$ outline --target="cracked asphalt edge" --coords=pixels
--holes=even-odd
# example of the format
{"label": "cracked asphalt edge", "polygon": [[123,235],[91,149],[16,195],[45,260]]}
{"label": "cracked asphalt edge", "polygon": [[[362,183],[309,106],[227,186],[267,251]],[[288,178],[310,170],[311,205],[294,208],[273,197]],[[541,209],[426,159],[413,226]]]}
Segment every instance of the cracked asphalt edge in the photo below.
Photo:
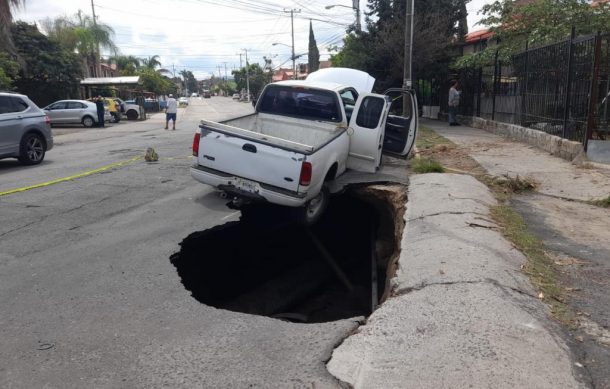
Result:
{"label": "cracked asphalt edge", "polygon": [[496,202],[487,188],[470,176],[451,174],[424,174],[411,178],[398,271],[392,280],[394,294],[377,309],[362,326],[337,347],[327,365],[329,372],[341,381],[357,388],[416,387],[469,387],[474,383],[483,386],[506,388],[521,386],[545,388],[566,387],[585,387],[586,373],[572,357],[557,324],[550,319],[547,307],[537,299],[526,277],[519,271],[526,258],[515,249],[494,229],[471,228],[467,220],[475,215],[489,215],[489,207]]}

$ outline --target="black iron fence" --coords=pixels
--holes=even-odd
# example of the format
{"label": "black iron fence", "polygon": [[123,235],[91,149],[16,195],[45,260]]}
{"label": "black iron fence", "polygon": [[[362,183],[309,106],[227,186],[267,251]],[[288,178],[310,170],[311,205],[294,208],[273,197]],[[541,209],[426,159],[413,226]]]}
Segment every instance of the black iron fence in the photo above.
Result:
{"label": "black iron fence", "polygon": [[586,146],[589,139],[604,139],[610,135],[610,33],[568,39],[542,47],[530,48],[517,55],[507,64],[496,59],[493,65],[477,69],[462,70],[457,74],[444,74],[432,80],[417,80],[416,85],[420,99],[420,105],[439,105],[441,112],[447,112],[448,87],[450,79],[459,78],[462,89],[460,114],[517,124],[536,129],[571,140],[580,141]]}

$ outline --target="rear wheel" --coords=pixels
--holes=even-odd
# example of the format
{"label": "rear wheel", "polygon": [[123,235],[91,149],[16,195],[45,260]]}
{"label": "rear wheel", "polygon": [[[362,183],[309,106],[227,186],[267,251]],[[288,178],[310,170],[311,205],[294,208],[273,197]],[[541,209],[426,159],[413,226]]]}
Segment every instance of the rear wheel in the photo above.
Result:
{"label": "rear wheel", "polygon": [[21,163],[25,165],[33,165],[38,164],[43,161],[45,155],[46,149],[46,145],[45,141],[41,135],[34,133],[29,133],[24,136],[21,141],[20,146],[20,153],[18,158]]}
{"label": "rear wheel", "polygon": [[320,219],[327,207],[329,202],[329,193],[327,188],[323,186],[318,195],[312,199],[308,201],[306,205],[302,207],[297,208],[297,212],[296,217],[298,223],[310,226],[314,224]]}
{"label": "rear wheel", "polygon": [[84,126],[88,128],[93,127],[93,126],[95,123],[93,117],[89,116],[85,116],[82,120],[83,127]]}

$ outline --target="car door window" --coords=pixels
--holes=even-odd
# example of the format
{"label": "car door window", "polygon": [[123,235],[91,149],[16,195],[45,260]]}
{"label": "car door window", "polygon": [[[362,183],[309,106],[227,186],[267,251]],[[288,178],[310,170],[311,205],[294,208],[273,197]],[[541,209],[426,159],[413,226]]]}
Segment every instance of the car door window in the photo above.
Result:
{"label": "car door window", "polygon": [[16,97],[11,97],[9,98],[11,101],[13,106],[14,112],[22,112],[28,109],[29,105],[20,98]]}
{"label": "car door window", "polygon": [[347,89],[340,92],[341,100],[345,110],[348,123],[351,119],[352,113],[354,109],[356,102],[358,98],[358,94],[355,90],[351,89]]}
{"label": "car door window", "polygon": [[83,105],[79,102],[68,102],[67,105],[67,109],[82,109],[83,107]]}
{"label": "car door window", "polygon": [[11,102],[10,98],[7,96],[0,96],[0,114],[3,114],[15,112]]}
{"label": "car door window", "polygon": [[362,103],[358,112],[356,119],[356,124],[361,127],[368,128],[372,129],[377,127],[381,118],[384,108],[384,100],[380,98],[368,96]]}
{"label": "car door window", "polygon": [[49,106],[50,111],[51,110],[55,110],[66,109],[66,102],[59,102]]}

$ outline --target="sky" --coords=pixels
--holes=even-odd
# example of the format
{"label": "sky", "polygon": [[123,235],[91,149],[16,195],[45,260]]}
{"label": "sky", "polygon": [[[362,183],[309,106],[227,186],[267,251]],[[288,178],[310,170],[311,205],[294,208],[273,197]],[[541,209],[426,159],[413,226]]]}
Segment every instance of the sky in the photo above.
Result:
{"label": "sky", "polygon": [[[142,57],[159,55],[163,67],[178,74],[179,70],[191,70],[198,79],[209,78],[212,73],[218,76],[230,75],[232,70],[244,66],[247,54],[249,63],[264,64],[263,57],[271,58],[275,67],[291,68],[291,23],[290,10],[294,9],[294,47],[296,55],[307,53],[308,49],[310,18],[322,60],[329,59],[329,46],[341,46],[346,27],[355,21],[355,14],[351,8],[352,0],[128,0],[93,0],[97,20],[111,26],[115,32],[115,41],[121,54]],[[76,14],[80,10],[90,15],[92,11],[92,0],[26,0],[26,6],[14,12],[14,19],[35,22],[51,17]],[[480,28],[472,25],[481,18],[477,12],[488,0],[472,0],[468,5],[470,32]],[[361,8],[366,6],[366,0],[360,0]],[[304,55],[297,63],[308,60]],[[328,5],[339,5],[327,10]],[[364,25],[364,7],[361,12]]]}

